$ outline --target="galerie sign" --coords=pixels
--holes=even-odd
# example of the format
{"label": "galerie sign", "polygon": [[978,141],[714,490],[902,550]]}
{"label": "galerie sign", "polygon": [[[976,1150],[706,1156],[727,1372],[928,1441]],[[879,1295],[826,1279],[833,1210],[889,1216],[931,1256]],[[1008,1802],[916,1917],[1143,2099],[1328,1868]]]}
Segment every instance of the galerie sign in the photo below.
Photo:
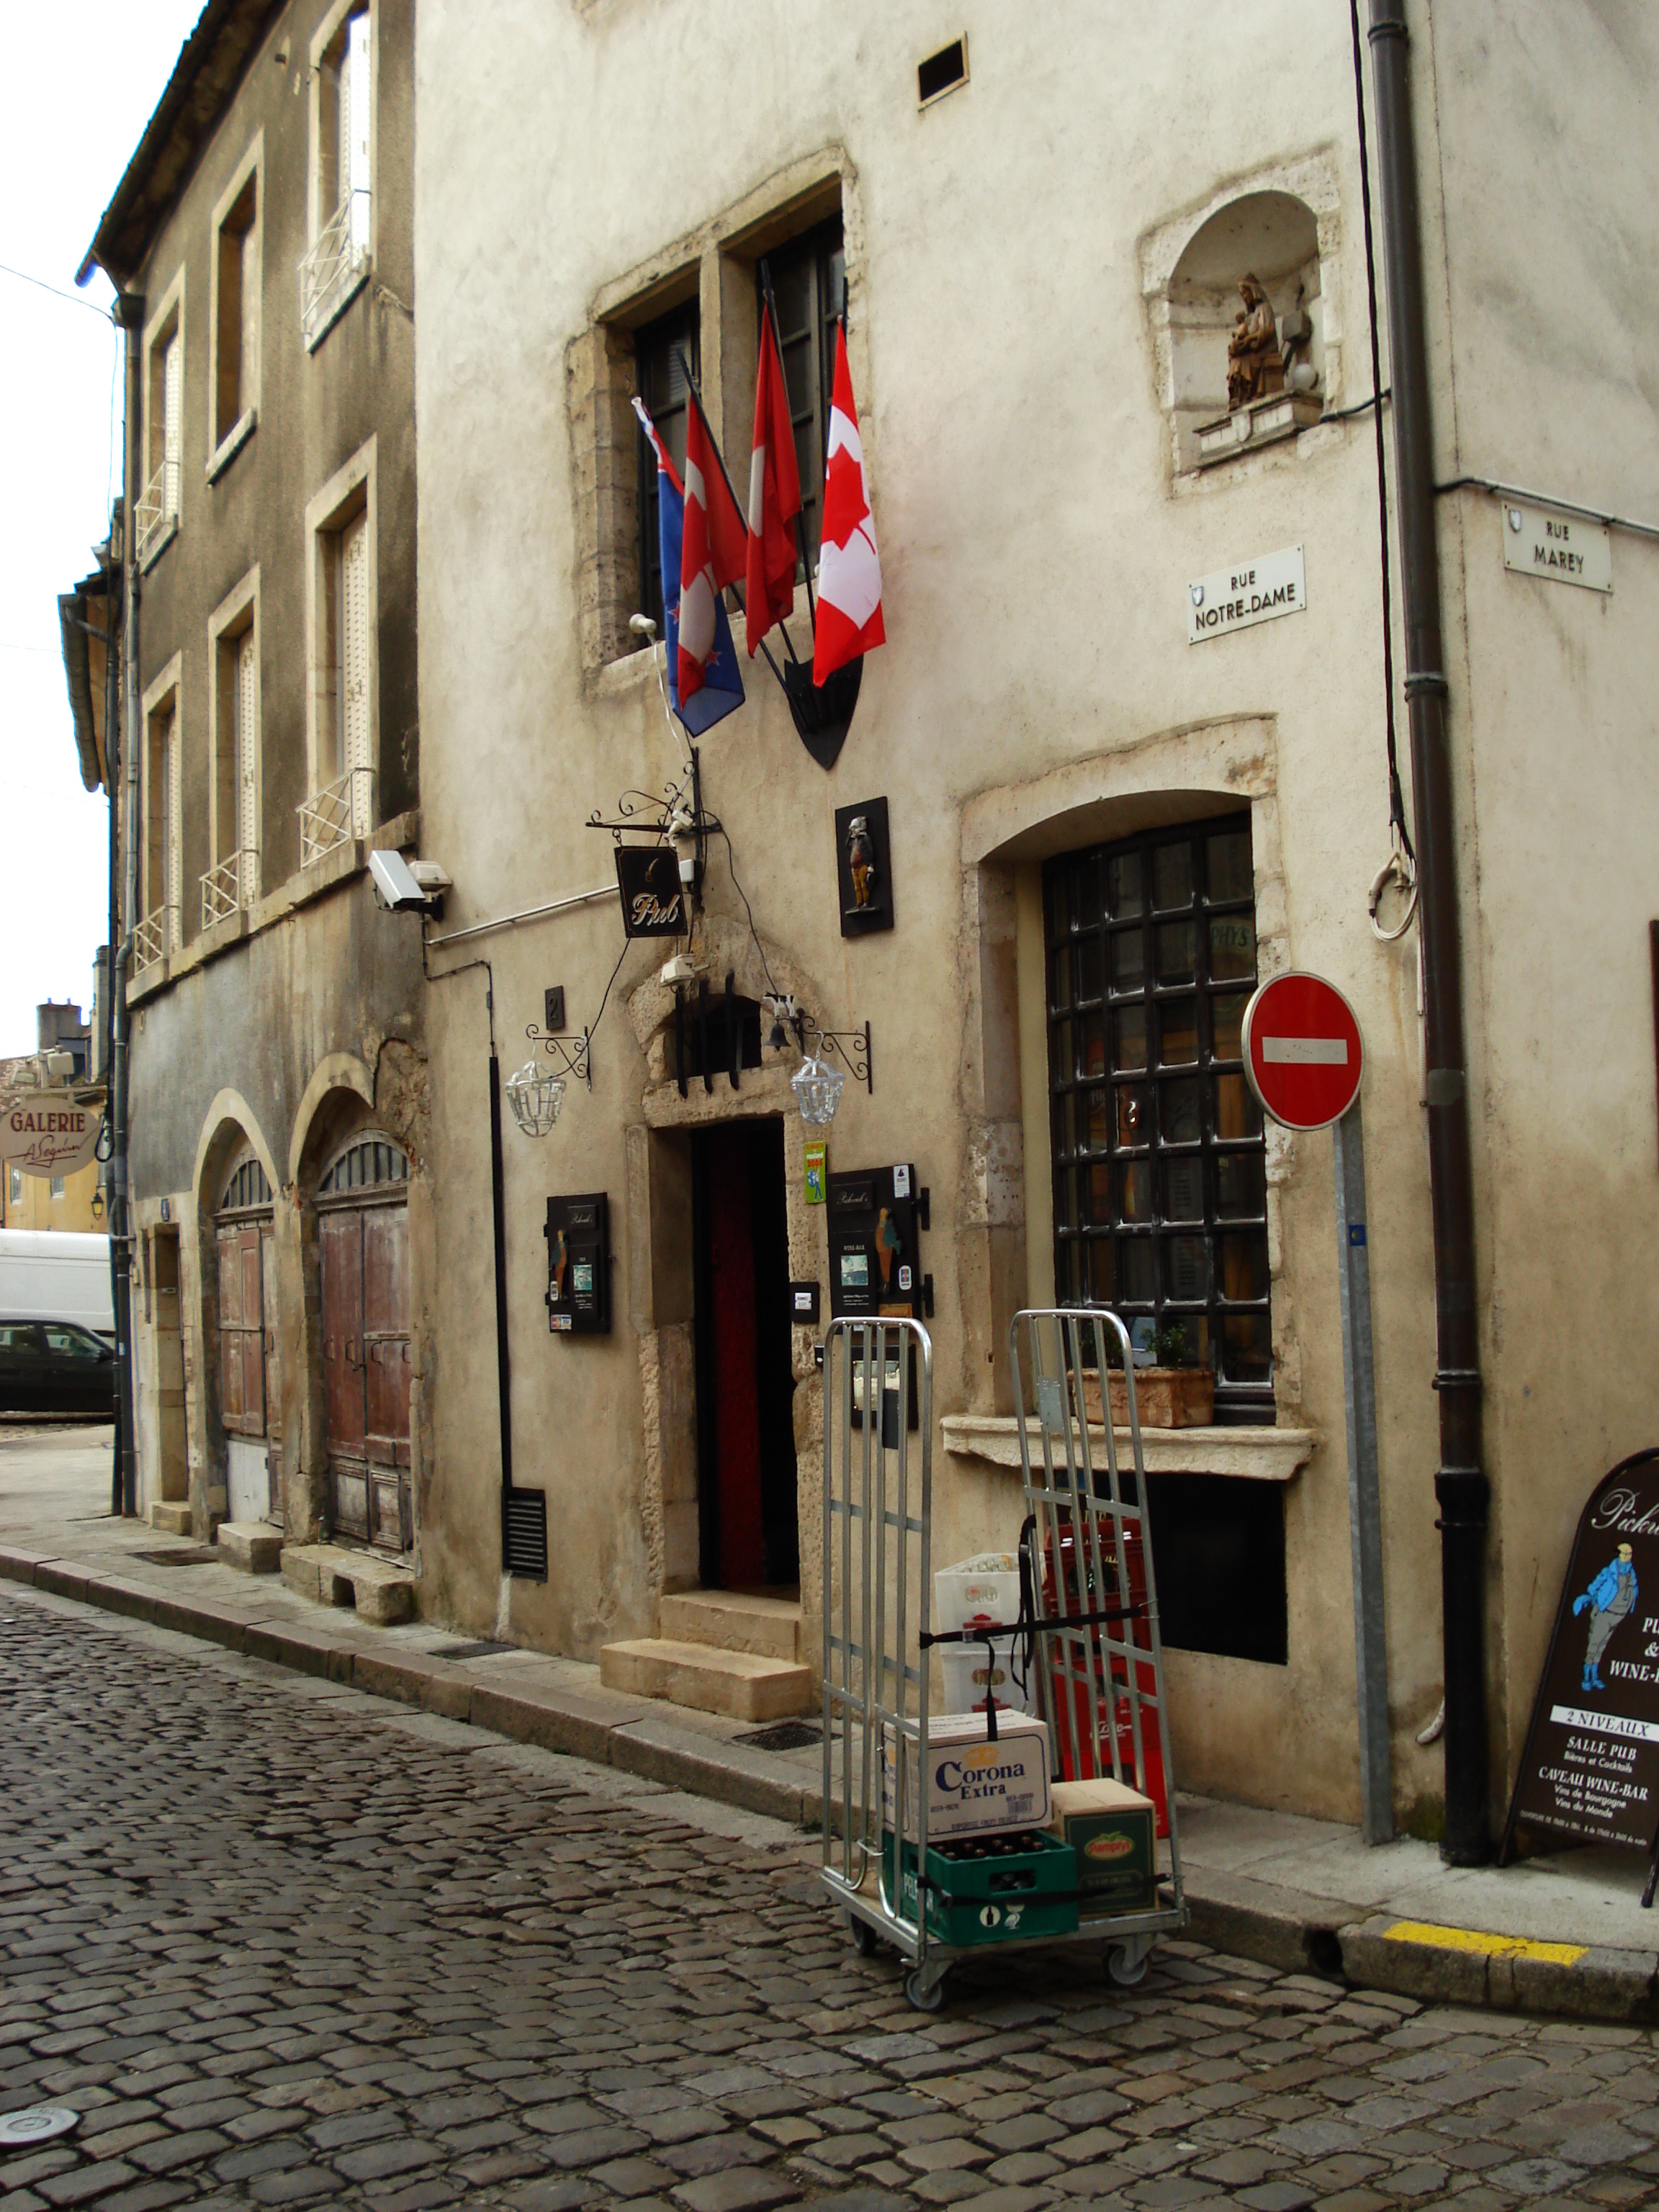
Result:
{"label": "galerie sign", "polygon": [[1307,610],[1303,548],[1295,546],[1258,556],[1193,582],[1188,586],[1188,640],[1192,643]]}
{"label": "galerie sign", "polygon": [[93,1158],[103,1118],[100,1108],[78,1104],[67,1095],[46,1092],[15,1101],[0,1114],[0,1160],[35,1176],[62,1176],[78,1171]]}
{"label": "galerie sign", "polygon": [[1510,1855],[1516,1823],[1558,1831],[1589,1841],[1618,1843],[1650,1851],[1659,1836],[1659,1447],[1626,1459],[1597,1485],[1581,1517],[1505,1831],[1501,1862]]}

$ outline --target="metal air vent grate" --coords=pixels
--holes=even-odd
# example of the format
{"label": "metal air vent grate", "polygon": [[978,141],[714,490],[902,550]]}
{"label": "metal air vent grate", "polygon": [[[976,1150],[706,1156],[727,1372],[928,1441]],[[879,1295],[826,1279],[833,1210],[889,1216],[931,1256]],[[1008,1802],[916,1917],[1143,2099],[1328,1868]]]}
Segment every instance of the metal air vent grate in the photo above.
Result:
{"label": "metal air vent grate", "polygon": [[548,1577],[547,1515],[545,1492],[515,1486],[507,1492],[505,1504],[506,1564],[508,1573],[517,1577],[545,1581]]}

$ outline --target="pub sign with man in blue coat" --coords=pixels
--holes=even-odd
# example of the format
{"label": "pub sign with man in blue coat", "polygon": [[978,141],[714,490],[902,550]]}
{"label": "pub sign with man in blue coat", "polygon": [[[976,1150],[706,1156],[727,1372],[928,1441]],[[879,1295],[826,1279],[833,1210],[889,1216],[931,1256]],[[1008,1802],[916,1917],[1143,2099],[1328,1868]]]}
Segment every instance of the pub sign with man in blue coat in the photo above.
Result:
{"label": "pub sign with man in blue coat", "polygon": [[1554,1830],[1589,1841],[1617,1842],[1651,1851],[1659,1836],[1659,1448],[1626,1459],[1599,1482],[1582,1513],[1507,1825],[1502,1856],[1510,1856],[1516,1826]]}

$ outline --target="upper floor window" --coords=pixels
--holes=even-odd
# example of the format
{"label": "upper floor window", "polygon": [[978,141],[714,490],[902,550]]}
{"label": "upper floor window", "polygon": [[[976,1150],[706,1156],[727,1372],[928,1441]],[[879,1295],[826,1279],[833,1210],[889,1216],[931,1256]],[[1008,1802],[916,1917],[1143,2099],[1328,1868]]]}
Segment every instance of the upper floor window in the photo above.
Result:
{"label": "upper floor window", "polygon": [[312,246],[301,264],[301,325],[307,346],[314,348],[367,275],[371,256],[373,106],[371,12],[364,0],[339,0],[313,40],[310,199]]}
{"label": "upper floor window", "polygon": [[210,623],[210,649],[213,688],[210,706],[210,731],[209,814],[210,868],[202,878],[202,927],[204,931],[255,902],[259,892],[260,684],[259,674],[258,571],[254,570],[215,613]]}
{"label": "upper floor window", "polygon": [[182,921],[180,656],[177,655],[144,696],[140,803],[139,903],[143,916],[134,931],[135,965],[139,970],[167,956],[182,945]]}
{"label": "upper floor window", "polygon": [[[684,366],[688,363],[694,377],[699,376],[699,307],[693,300],[641,329],[634,339],[639,393],[683,478],[685,457],[689,392]],[[660,549],[658,480],[654,459],[642,439],[638,441],[640,476],[640,610],[656,623],[659,640],[666,636]],[[677,594],[679,579],[671,580]]]}
{"label": "upper floor window", "polygon": [[307,696],[308,795],[300,809],[300,866],[307,866],[351,837],[367,836],[375,821],[376,744],[375,441],[372,439],[307,504],[306,523],[310,548],[308,635],[313,656]]}
{"label": "upper floor window", "polygon": [[167,290],[143,337],[145,449],[145,486],[138,502],[136,517],[140,561],[146,563],[155,557],[177,528],[179,513],[183,445],[185,343],[185,292],[182,270]]}
{"label": "upper floor window", "polygon": [[802,503],[802,527],[809,557],[816,563],[818,550],[828,423],[833,386],[836,328],[845,299],[845,261],[842,219],[837,216],[769,255],[767,263],[777,311],[781,357],[794,431]]}
{"label": "upper floor window", "polygon": [[215,210],[213,226],[210,394],[212,424],[210,477],[225,465],[255,424],[259,391],[262,139],[247,153]]}
{"label": "upper floor window", "polygon": [[1139,1353],[1215,1370],[1217,1419],[1273,1419],[1265,1144],[1261,1114],[1243,1073],[1240,1030],[1257,974],[1250,820],[1247,812],[1059,857],[1044,868],[1056,1284],[1060,1303],[1109,1305],[1125,1320]]}

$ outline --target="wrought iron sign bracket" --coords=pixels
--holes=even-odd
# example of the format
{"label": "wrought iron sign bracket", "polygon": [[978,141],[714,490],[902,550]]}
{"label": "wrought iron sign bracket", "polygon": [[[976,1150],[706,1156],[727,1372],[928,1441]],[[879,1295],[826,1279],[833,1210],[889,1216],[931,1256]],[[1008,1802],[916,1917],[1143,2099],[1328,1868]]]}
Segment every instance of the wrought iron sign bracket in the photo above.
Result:
{"label": "wrought iron sign bracket", "polygon": [[571,1045],[532,1024],[526,1025],[526,1036],[533,1045],[539,1045],[551,1060],[562,1075],[584,1083],[591,1092],[592,1088],[590,1047],[590,1032],[585,1028],[578,1042]]}
{"label": "wrought iron sign bracket", "polygon": [[809,1013],[799,1017],[799,1024],[811,1032],[813,1041],[811,1049],[821,1057],[825,1051],[842,1060],[854,1081],[862,1084],[870,1096],[873,1095],[871,1024],[868,1020],[858,1029],[846,1031],[832,1031],[821,1028]]}
{"label": "wrought iron sign bracket", "polygon": [[[688,905],[699,905],[710,836],[724,833],[720,821],[704,811],[702,797],[700,757],[694,744],[690,751],[689,807],[684,777],[666,786],[659,795],[629,788],[618,797],[616,818],[605,817],[595,808],[585,826],[609,830],[616,844],[621,846],[627,835],[653,834],[659,843],[672,842],[682,863],[682,879],[689,894]],[[694,870],[689,880],[684,874],[684,848],[690,848]]]}

